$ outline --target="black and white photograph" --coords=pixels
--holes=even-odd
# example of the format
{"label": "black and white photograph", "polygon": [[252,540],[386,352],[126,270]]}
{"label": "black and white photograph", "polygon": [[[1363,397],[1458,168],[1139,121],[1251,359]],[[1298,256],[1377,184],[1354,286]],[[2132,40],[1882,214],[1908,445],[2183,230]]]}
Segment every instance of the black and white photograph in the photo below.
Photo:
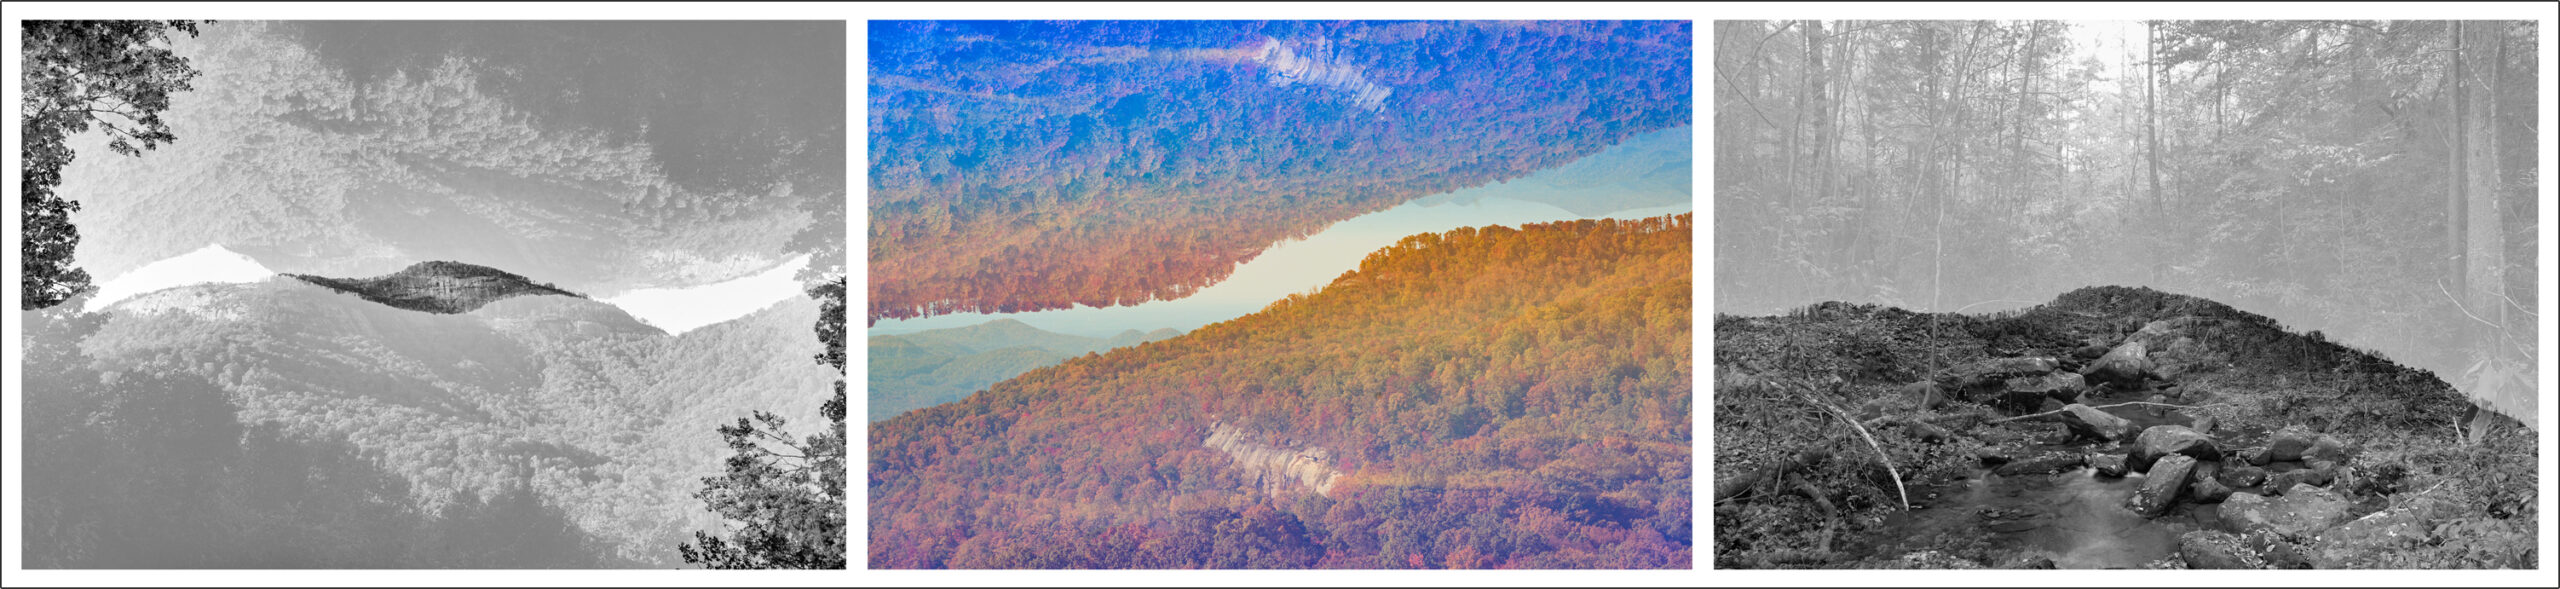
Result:
{"label": "black and white photograph", "polygon": [[568,568],[840,568],[844,567],[845,23],[841,21],[309,21],[47,20],[21,22],[23,287],[14,321],[23,325],[22,396],[13,398],[23,455],[19,561],[31,569]]}
{"label": "black and white photograph", "polygon": [[1845,21],[1717,21],[1714,36],[1714,565],[1719,569],[2533,569],[2541,559],[2539,373],[2537,146],[2549,132],[2537,117],[2542,23],[2527,21]]}

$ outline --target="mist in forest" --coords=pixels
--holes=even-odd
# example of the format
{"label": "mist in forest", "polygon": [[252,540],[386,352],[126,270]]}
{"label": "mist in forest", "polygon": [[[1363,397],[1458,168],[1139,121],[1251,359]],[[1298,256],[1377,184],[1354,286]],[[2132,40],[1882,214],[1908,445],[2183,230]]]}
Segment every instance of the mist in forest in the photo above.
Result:
{"label": "mist in forest", "polygon": [[1715,309],[1727,315],[1763,315],[1835,299],[1919,310],[1978,313],[2025,308],[2086,285],[2127,285],[2210,298],[2436,374],[2491,408],[2532,425],[2535,414],[2537,33],[2533,22],[2467,21],[1930,21],[1926,22],[1742,21],[1715,24]]}

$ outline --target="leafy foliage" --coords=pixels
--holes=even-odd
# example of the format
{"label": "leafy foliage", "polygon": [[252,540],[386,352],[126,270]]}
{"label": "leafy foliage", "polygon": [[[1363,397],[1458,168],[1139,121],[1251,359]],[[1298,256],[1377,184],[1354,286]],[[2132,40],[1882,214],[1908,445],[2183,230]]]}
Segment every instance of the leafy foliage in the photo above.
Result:
{"label": "leafy foliage", "polygon": [[[1320,292],[1292,296],[1259,312],[1183,335],[1040,368],[956,402],[911,412],[873,426],[870,445],[871,565],[884,568],[997,567],[1651,568],[1688,566],[1690,550],[1689,216],[1581,221],[1418,234],[1373,254]],[[1249,443],[1210,444],[1230,429]]]}
{"label": "leafy foliage", "polygon": [[90,288],[88,272],[72,265],[80,234],[70,218],[80,204],[54,192],[62,182],[62,171],[76,156],[67,140],[94,127],[108,137],[107,148],[131,157],[177,139],[161,114],[170,107],[170,94],[189,90],[197,71],[168,47],[172,30],[195,36],[198,23],[182,21],[28,21],[24,23],[22,57],[22,185],[23,240],[22,311],[49,307]]}
{"label": "leafy foliage", "polygon": [[[693,542],[678,547],[685,562],[716,569],[845,568],[845,420],[847,397],[843,379],[836,380],[833,396],[818,411],[828,422],[828,430],[797,441],[785,430],[787,420],[762,411],[717,429],[733,454],[726,459],[727,473],[703,479],[704,487],[693,495],[726,520],[740,523],[724,537],[696,531]],[[827,350],[814,357],[843,375],[846,280],[840,276],[810,290],[810,296],[823,302],[815,330]]]}

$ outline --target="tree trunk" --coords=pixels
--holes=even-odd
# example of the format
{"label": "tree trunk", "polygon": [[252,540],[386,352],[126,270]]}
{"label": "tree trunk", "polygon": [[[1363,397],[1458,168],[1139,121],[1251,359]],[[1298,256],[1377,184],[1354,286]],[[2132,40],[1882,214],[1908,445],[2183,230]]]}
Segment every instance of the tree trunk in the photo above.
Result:
{"label": "tree trunk", "polygon": [[[2146,82],[2146,113],[2145,132],[2147,139],[2149,190],[2154,212],[2154,222],[2165,225],[2166,216],[2160,181],[2157,106],[2157,83],[2161,70],[2157,55],[2158,36],[2156,21],[2146,21],[2146,54],[2148,60]],[[2161,281],[2162,263],[2156,248],[2146,248],[2152,258],[2148,265],[2150,272],[2150,282],[2157,286]],[[2153,235],[2157,232],[2146,232]]]}

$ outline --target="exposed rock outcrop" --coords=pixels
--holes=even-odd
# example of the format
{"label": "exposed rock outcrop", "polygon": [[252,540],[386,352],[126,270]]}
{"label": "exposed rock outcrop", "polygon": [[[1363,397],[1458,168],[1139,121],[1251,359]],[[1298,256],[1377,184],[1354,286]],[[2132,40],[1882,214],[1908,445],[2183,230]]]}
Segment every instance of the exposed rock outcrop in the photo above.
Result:
{"label": "exposed rock outcrop", "polygon": [[1236,459],[1239,466],[1252,474],[1256,485],[1265,492],[1276,494],[1293,487],[1311,490],[1321,495],[1327,494],[1345,474],[1331,467],[1330,451],[1320,447],[1292,448],[1273,443],[1266,437],[1219,421],[1212,425],[1203,445],[1224,452]]}

